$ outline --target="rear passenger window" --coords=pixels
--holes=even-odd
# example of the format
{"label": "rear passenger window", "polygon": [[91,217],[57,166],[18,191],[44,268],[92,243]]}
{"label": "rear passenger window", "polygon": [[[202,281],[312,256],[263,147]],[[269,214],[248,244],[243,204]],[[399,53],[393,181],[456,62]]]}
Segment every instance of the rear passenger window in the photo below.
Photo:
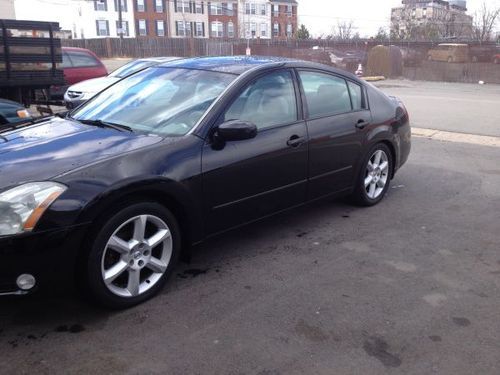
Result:
{"label": "rear passenger window", "polygon": [[73,67],[89,67],[98,66],[100,65],[98,61],[91,55],[84,52],[73,51],[68,53],[72,63]]}
{"label": "rear passenger window", "polygon": [[349,92],[346,81],[344,79],[328,74],[313,72],[300,72],[299,74],[304,89],[309,112],[309,118],[315,118],[322,117],[349,112],[352,110]]}
{"label": "rear passenger window", "polygon": [[364,109],[367,107],[364,104],[362,93],[362,89],[361,86],[352,82],[348,81],[348,85],[351,97],[352,104],[353,108],[354,111]]}

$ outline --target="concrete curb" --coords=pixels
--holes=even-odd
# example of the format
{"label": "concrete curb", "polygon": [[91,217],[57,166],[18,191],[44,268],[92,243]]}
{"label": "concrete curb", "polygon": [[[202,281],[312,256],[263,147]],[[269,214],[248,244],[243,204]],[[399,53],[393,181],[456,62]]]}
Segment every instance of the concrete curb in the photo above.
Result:
{"label": "concrete curb", "polygon": [[438,130],[434,129],[416,128],[412,128],[412,135],[416,137],[426,138],[435,140],[451,142],[462,143],[485,146],[496,147],[500,147],[500,137],[488,136],[471,134],[451,132]]}

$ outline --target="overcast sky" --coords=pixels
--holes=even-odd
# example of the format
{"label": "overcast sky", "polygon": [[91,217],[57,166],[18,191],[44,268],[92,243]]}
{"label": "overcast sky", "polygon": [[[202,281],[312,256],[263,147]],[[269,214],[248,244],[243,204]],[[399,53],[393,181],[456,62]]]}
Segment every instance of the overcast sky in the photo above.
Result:
{"label": "overcast sky", "polygon": [[[299,4],[299,23],[304,23],[314,36],[331,33],[332,26],[336,25],[339,20],[353,20],[355,25],[361,36],[373,36],[381,26],[389,28],[390,22],[390,8],[401,5],[401,0],[298,0]],[[468,13],[472,15],[480,6],[484,0],[467,0],[467,5],[469,10]],[[500,0],[485,0],[490,6],[500,6]]]}

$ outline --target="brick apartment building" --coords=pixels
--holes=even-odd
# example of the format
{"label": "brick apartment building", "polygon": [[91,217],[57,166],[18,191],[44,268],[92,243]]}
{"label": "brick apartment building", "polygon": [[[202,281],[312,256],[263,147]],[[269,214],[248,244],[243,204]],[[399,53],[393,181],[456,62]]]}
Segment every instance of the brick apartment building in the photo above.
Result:
{"label": "brick apartment building", "polygon": [[238,2],[229,0],[212,0],[208,2],[208,17],[210,34],[209,35],[210,38],[238,38],[239,23],[238,22]]}
{"label": "brick apartment building", "polygon": [[298,26],[297,10],[298,4],[296,0],[271,0],[271,15],[272,37],[273,39],[284,40],[295,37]]}
{"label": "brick apartment building", "polygon": [[139,37],[162,37],[169,36],[169,27],[168,0],[132,0],[134,4],[134,12],[136,36]]}

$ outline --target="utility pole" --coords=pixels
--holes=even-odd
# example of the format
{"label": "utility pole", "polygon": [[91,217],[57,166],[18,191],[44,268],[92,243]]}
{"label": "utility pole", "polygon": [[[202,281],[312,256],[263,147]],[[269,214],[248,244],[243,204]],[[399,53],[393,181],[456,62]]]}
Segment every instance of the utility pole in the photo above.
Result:
{"label": "utility pole", "polygon": [[118,14],[119,32],[119,36],[122,41],[123,38],[123,30],[122,11],[122,0],[117,0],[118,8]]}

